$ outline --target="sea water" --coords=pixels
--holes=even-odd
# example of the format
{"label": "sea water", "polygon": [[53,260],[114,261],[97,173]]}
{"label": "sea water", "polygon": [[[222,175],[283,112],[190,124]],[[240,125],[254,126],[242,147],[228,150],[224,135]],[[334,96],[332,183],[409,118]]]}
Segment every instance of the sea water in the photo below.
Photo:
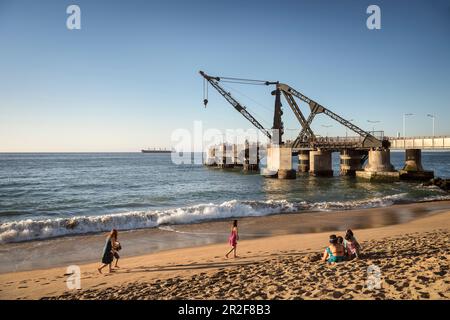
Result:
{"label": "sea water", "polygon": [[[0,243],[27,241],[69,235],[75,235],[108,231],[113,228],[124,230],[151,228],[237,217],[256,216],[306,211],[328,211],[388,206],[398,203],[403,203],[450,199],[449,194],[436,187],[424,187],[417,183],[398,182],[390,183],[371,183],[348,177],[339,177],[339,154],[333,154],[333,168],[336,176],[329,178],[311,177],[305,173],[294,180],[281,180],[264,178],[258,174],[244,174],[237,170],[224,170],[196,165],[177,165],[172,162],[170,154],[112,153],[58,153],[14,154],[0,154]],[[427,170],[434,170],[436,176],[450,178],[450,152],[422,152],[422,163]],[[391,152],[391,161],[398,170],[404,164],[404,152]]]}

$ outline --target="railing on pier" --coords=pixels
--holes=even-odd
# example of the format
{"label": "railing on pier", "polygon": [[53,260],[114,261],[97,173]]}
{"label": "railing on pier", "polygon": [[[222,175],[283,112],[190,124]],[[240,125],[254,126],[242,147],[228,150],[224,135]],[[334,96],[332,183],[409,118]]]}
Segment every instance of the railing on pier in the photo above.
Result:
{"label": "railing on pier", "polygon": [[[364,147],[363,146],[365,137],[361,136],[343,136],[333,137],[316,135],[314,138],[307,138],[303,141],[297,143],[298,147],[293,149],[304,149],[308,148],[312,149],[317,148],[333,150],[338,151],[344,149],[360,149]],[[385,140],[384,131],[368,131],[372,136],[381,141]],[[285,145],[291,145],[293,141],[287,140]]]}
{"label": "railing on pier", "polygon": [[450,149],[450,136],[424,136],[422,137],[388,137],[388,139],[391,144],[390,149],[422,149],[435,150]]}
{"label": "railing on pier", "polygon": [[[299,143],[300,149],[305,148],[318,148],[339,150],[348,148],[352,149],[356,149],[361,148],[365,137],[359,136],[354,136],[328,137],[316,136],[314,140],[308,140]],[[381,135],[375,137],[380,140],[385,140],[383,134],[379,134]],[[289,144],[289,141],[286,142]]]}

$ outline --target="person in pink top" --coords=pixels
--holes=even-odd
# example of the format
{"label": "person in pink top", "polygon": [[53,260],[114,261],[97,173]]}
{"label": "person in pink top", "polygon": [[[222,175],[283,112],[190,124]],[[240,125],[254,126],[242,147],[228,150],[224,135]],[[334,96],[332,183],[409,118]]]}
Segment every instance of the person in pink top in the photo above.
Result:
{"label": "person in pink top", "polygon": [[232,248],[225,256],[227,258],[230,253],[234,251],[234,258],[237,258],[236,251],[237,246],[237,242],[239,239],[238,230],[238,226],[237,228],[238,221],[236,220],[234,220],[232,225],[231,232],[231,233],[228,240],[229,240],[229,243]]}

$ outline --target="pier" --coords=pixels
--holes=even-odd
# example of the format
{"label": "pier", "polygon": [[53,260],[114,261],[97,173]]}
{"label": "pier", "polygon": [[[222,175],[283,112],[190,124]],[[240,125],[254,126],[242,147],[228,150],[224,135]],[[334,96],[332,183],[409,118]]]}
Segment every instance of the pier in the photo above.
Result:
{"label": "pier", "polygon": [[[298,173],[308,173],[314,176],[333,176],[332,163],[332,152],[340,152],[340,176],[354,176],[359,179],[365,179],[371,181],[428,180],[434,177],[434,172],[423,168],[421,158],[421,150],[439,150],[450,149],[450,137],[445,136],[437,137],[385,137],[383,131],[373,132],[366,131],[288,85],[277,81],[253,80],[210,76],[200,70],[201,76],[205,79],[204,88],[209,84],[219,92],[231,105],[235,109],[267,137],[270,142],[265,144],[254,142],[257,146],[250,149],[248,141],[245,146],[229,145],[225,144],[213,147],[207,151],[207,158],[204,164],[225,168],[233,168],[238,165],[240,157],[244,170],[258,171],[266,177],[282,179],[295,179]],[[270,129],[265,128],[245,107],[220,85],[221,81],[226,82],[247,83],[253,85],[275,86],[272,94],[275,98],[274,108],[273,125]],[[357,136],[335,137],[321,137],[312,129],[311,125],[317,115],[324,115],[355,133]],[[299,135],[292,141],[283,141],[282,96],[292,110],[299,124]],[[400,170],[395,170],[390,160],[390,149],[405,150],[405,166]],[[260,169],[260,150],[265,150],[267,161],[267,168]],[[308,116],[299,108],[300,102],[307,105]],[[292,158],[298,156],[298,167],[294,168]],[[204,93],[204,103],[206,108],[208,102],[207,89]],[[237,149],[242,150],[237,157]]]}
{"label": "pier", "polygon": [[446,136],[426,136],[424,137],[400,137],[396,138],[392,137],[388,139],[390,143],[390,148],[400,150],[412,149],[435,150],[450,150],[450,137]]}

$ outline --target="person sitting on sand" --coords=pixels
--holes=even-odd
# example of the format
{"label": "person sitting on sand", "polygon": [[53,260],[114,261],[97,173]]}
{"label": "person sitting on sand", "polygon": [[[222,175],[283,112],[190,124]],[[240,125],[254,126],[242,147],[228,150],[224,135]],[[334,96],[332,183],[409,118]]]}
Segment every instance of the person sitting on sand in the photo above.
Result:
{"label": "person sitting on sand", "polygon": [[114,257],[114,243],[116,242],[117,236],[118,233],[116,229],[113,229],[108,235],[103,251],[102,259],[102,263],[103,265],[99,268],[98,269],[99,273],[102,273],[102,269],[107,266],[109,266],[109,271],[111,274],[112,270],[112,264]]}
{"label": "person sitting on sand", "polygon": [[233,251],[234,251],[234,258],[237,258],[236,252],[237,242],[239,239],[238,230],[238,226],[237,228],[238,221],[236,220],[234,220],[232,225],[230,237],[229,235],[229,243],[232,247],[232,249],[224,256],[228,259],[228,255]]}
{"label": "person sitting on sand", "polygon": [[348,229],[346,232],[344,244],[346,251],[348,259],[350,260],[354,258],[359,258],[361,247],[360,245],[354,236],[352,230]]}
{"label": "person sitting on sand", "polygon": [[344,245],[344,241],[343,237],[339,236],[337,236],[337,244],[342,245],[344,248],[344,258],[346,255],[346,250]]}
{"label": "person sitting on sand", "polygon": [[330,244],[325,250],[323,256],[322,261],[326,261],[333,264],[334,263],[341,262],[345,260],[345,252],[344,247],[343,245],[338,243],[338,239],[335,234],[331,235],[330,236],[329,240]]}

